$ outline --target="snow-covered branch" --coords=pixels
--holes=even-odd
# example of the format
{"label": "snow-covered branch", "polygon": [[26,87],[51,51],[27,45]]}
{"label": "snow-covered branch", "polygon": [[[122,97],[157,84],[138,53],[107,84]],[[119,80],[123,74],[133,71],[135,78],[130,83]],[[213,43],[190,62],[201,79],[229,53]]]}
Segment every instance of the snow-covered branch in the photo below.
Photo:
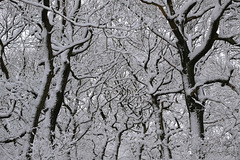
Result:
{"label": "snow-covered branch", "polygon": [[178,14],[178,16],[185,18],[186,18],[189,13],[197,3],[197,0],[190,0],[184,4],[181,8],[177,14]]}
{"label": "snow-covered branch", "polygon": [[164,6],[155,2],[154,2],[151,0],[139,0],[142,2],[146,4],[147,4],[153,5],[159,8],[162,13],[166,18],[170,18],[171,16],[168,14],[167,13],[164,9]]}
{"label": "snow-covered branch", "polygon": [[152,32],[162,39],[170,45],[174,47],[175,48],[177,48],[176,44],[173,42],[171,41],[173,40],[170,40],[166,37],[163,36],[162,33],[158,32],[158,30],[154,27],[152,28],[150,28]]}
{"label": "snow-covered branch", "polygon": [[157,96],[165,95],[170,94],[178,93],[182,93],[183,92],[183,88],[180,87],[175,89],[170,89],[157,91],[154,95]]}
{"label": "snow-covered branch", "polygon": [[[73,52],[71,56],[73,56],[81,52],[86,50],[85,47],[86,49],[89,45],[89,44],[85,46],[84,43],[85,43],[91,40],[92,36],[92,31],[89,31],[89,32],[86,37],[78,41],[71,43],[68,45],[60,47],[59,48],[58,52],[54,53],[54,56],[57,56],[65,51],[69,49],[74,48]],[[77,48],[79,47],[82,46],[84,46],[79,49]],[[56,49],[57,49],[56,45],[55,48]]]}
{"label": "snow-covered branch", "polygon": [[224,4],[220,6],[220,4],[216,4],[212,12],[211,16],[211,20],[208,31],[207,30],[206,36],[204,42],[191,53],[190,52],[189,57],[192,63],[194,64],[198,62],[211,48],[216,39],[216,36],[219,25],[220,19],[226,9],[231,3],[232,2],[231,0],[227,0]]}
{"label": "snow-covered branch", "polygon": [[6,113],[0,113],[0,119],[7,118],[9,118],[11,116],[14,109],[16,105],[16,101],[14,99],[12,103],[10,99],[8,103],[10,107]]}
{"label": "snow-covered branch", "polygon": [[[137,26],[130,28],[114,26],[110,26],[106,24],[94,23],[89,22],[89,19],[84,19],[85,22],[77,22],[74,20],[72,20],[72,17],[65,16],[65,15],[56,9],[52,7],[48,7],[40,3],[32,2],[28,0],[10,0],[16,3],[25,2],[23,3],[29,4],[34,6],[39,7],[46,10],[54,13],[60,16],[64,19],[72,24],[72,25],[80,27],[88,27],[104,29],[113,29],[126,31],[130,31],[135,29],[139,27]],[[86,18],[91,18],[89,17],[88,17]],[[93,13],[92,11],[91,13]]]}
{"label": "snow-covered branch", "polygon": [[217,38],[215,39],[225,41],[232,45],[236,46],[240,46],[240,42],[237,42],[234,38],[236,35],[237,34],[233,35],[229,35],[217,34]]}
{"label": "snow-covered branch", "polygon": [[205,9],[200,10],[197,12],[192,14],[190,13],[187,17],[187,21],[185,22],[189,22],[195,19],[202,17],[205,13],[214,8],[215,5],[210,5],[204,8]]}
{"label": "snow-covered branch", "polygon": [[230,75],[225,77],[216,77],[212,79],[206,80],[202,80],[196,83],[194,87],[192,87],[190,93],[188,94],[192,94],[196,92],[200,87],[205,87],[203,86],[216,83],[220,83],[222,85],[220,86],[225,86],[225,85],[231,88],[232,90],[238,94],[240,94],[239,90],[230,82],[232,76],[233,70],[231,70],[230,73]]}
{"label": "snow-covered branch", "polygon": [[10,36],[6,36],[9,38],[5,41],[3,41],[3,45],[6,46],[11,42],[13,41],[22,33],[26,26],[24,25],[20,25],[22,26],[18,26],[18,28],[17,28],[13,31],[12,32]]}
{"label": "snow-covered branch", "polygon": [[0,139],[0,143],[6,143],[17,142],[15,141],[21,138],[26,135],[27,132],[24,130],[17,136],[15,136],[4,139]]}

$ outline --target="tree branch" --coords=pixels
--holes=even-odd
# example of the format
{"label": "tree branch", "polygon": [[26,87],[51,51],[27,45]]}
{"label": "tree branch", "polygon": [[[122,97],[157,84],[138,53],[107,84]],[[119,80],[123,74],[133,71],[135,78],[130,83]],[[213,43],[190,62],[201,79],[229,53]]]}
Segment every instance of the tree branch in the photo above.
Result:
{"label": "tree branch", "polygon": [[235,92],[239,95],[240,93],[234,85],[230,83],[230,80],[232,76],[232,74],[234,70],[232,70],[231,69],[230,74],[229,76],[224,78],[225,77],[221,77],[210,80],[201,81],[197,83],[196,84],[193,88],[192,86],[190,93],[191,95],[195,93],[199,88],[204,86],[207,85],[216,83],[220,83],[223,88],[225,85],[229,87]]}
{"label": "tree branch", "polygon": [[208,6],[202,10],[194,14],[189,14],[191,15],[187,16],[187,21],[185,22],[189,22],[202,16],[207,12],[215,7],[213,6],[215,5],[210,5]]}
{"label": "tree branch", "polygon": [[146,4],[153,5],[159,8],[162,13],[163,14],[165,18],[169,19],[169,17],[163,8],[163,6],[150,0],[151,1],[147,0],[140,0],[141,2]]}
{"label": "tree branch", "polygon": [[11,116],[14,109],[16,105],[16,101],[14,99],[12,103],[10,99],[9,101],[9,105],[11,106],[9,110],[5,113],[0,113],[0,119],[7,118],[9,118]]}
{"label": "tree branch", "polygon": [[197,47],[189,56],[190,59],[192,64],[196,64],[211,48],[213,44],[217,38],[217,32],[219,25],[220,19],[227,7],[231,4],[232,0],[228,0],[226,3],[221,6],[216,4],[216,5],[212,13],[211,18],[210,26],[206,35],[205,40],[200,47]]}
{"label": "tree branch", "polygon": [[221,34],[217,34],[216,40],[217,38],[217,40],[221,40],[227,42],[232,45],[236,46],[240,46],[240,42],[239,44],[236,40],[232,39],[234,38],[234,35],[231,35],[225,36]]}
{"label": "tree branch", "polygon": [[3,140],[0,140],[0,143],[9,143],[14,142],[20,138],[21,138],[28,132],[25,131],[24,130],[21,134],[15,137],[11,137]]}

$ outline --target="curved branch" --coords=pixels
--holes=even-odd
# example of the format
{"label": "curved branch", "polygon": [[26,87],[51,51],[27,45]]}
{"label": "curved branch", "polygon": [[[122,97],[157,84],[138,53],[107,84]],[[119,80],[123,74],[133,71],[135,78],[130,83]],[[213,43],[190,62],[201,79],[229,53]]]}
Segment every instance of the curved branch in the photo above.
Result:
{"label": "curved branch", "polygon": [[164,7],[159,4],[152,1],[146,0],[140,0],[141,2],[146,4],[153,5],[159,8],[162,13],[166,19],[169,19],[169,17],[163,8]]}
{"label": "curved branch", "polygon": [[225,85],[229,87],[235,92],[239,95],[240,95],[240,91],[231,83],[230,82],[233,71],[234,70],[231,70],[229,76],[227,77],[221,77],[209,80],[202,81],[197,83],[196,84],[192,89],[191,87],[191,93],[189,94],[192,94],[196,92],[199,88],[204,86],[207,85],[216,83],[220,83],[223,88]]}
{"label": "curved branch", "polygon": [[11,116],[14,109],[16,105],[16,101],[14,99],[12,104],[10,99],[9,101],[9,105],[11,106],[9,110],[5,113],[0,113],[0,119],[7,118],[9,118]]}
{"label": "curved branch", "polygon": [[11,137],[3,140],[0,140],[0,143],[9,143],[14,142],[19,139],[23,137],[23,135],[24,137],[27,132],[25,131],[24,130],[21,134],[15,137]]}
{"label": "curved branch", "polygon": [[216,40],[217,38],[217,40],[221,40],[227,42],[232,45],[237,46],[239,46],[240,48],[240,41],[239,43],[235,40],[234,39],[234,35],[231,35],[225,36],[221,34],[217,34]]}
{"label": "curved branch", "polygon": [[206,39],[200,47],[196,48],[194,52],[189,55],[189,59],[190,58],[192,64],[196,64],[212,47],[213,44],[217,38],[217,31],[219,27],[220,20],[224,12],[227,8],[232,2],[233,1],[229,0],[226,3],[221,6],[219,5],[215,6],[215,7],[212,13],[211,17],[211,21],[210,26],[206,35],[205,39]]}
{"label": "curved branch", "polygon": [[208,6],[202,10],[194,14],[189,14],[191,15],[187,16],[187,21],[185,22],[189,22],[195,19],[199,18],[205,14],[205,13],[214,8],[214,5],[210,5]]}
{"label": "curved branch", "polygon": [[2,41],[0,38],[0,67],[2,71],[5,75],[8,80],[9,78],[9,73],[4,63],[3,59],[2,55],[3,57],[4,51],[4,46]]}

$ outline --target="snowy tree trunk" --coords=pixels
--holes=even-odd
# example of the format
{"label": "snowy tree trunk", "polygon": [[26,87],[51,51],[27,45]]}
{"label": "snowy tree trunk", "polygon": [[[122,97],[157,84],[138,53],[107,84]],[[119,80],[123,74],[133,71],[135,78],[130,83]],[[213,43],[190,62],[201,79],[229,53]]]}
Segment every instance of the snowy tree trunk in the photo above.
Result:
{"label": "snowy tree trunk", "polygon": [[160,145],[161,147],[161,152],[160,159],[166,160],[171,159],[172,159],[172,156],[171,151],[167,144],[164,144],[165,140],[166,142],[165,137],[164,123],[163,118],[163,104],[160,104],[158,101],[158,97],[156,96],[152,96],[152,102],[155,114],[156,127],[157,137],[160,141],[161,139],[162,144]]}
{"label": "snowy tree trunk", "polygon": [[52,145],[54,140],[54,135],[57,118],[61,108],[62,104],[64,100],[64,93],[67,82],[69,76],[70,70],[70,62],[69,51],[65,51],[65,52],[61,54],[62,62],[61,69],[60,67],[59,75],[57,79],[57,83],[54,91],[51,95],[50,102],[49,104],[47,114],[46,112],[45,126],[47,130],[47,136],[51,143]]}
{"label": "snowy tree trunk", "polygon": [[191,142],[191,151],[194,157],[194,158],[203,159],[204,159],[204,155],[202,149],[202,141],[204,138],[204,128],[203,119],[204,109],[202,105],[197,102],[197,100],[192,97],[186,96],[186,100],[188,109],[190,126],[192,139]]}
{"label": "snowy tree trunk", "polygon": [[47,38],[48,39],[44,41],[45,45],[44,43],[45,46],[43,50],[45,52],[46,56],[45,58],[46,58],[44,65],[45,65],[45,69],[44,74],[42,79],[42,83],[39,93],[38,91],[38,96],[36,100],[36,107],[33,107],[32,112],[31,118],[32,124],[30,125],[30,129],[28,129],[27,138],[27,139],[26,143],[24,147],[24,151],[23,156],[27,158],[25,159],[31,159],[32,149],[32,147],[37,130],[38,125],[41,112],[45,105],[46,99],[48,95],[49,91],[49,89],[53,76],[53,66],[51,49],[48,44],[50,39],[50,35],[48,35],[46,30],[44,31],[45,35]]}
{"label": "snowy tree trunk", "polygon": [[[42,80],[42,84],[36,100],[36,107],[33,108],[32,112],[30,129],[28,129],[27,137],[27,141],[25,143],[22,157],[26,159],[32,159],[32,147],[37,130],[38,125],[41,112],[45,105],[46,99],[48,95],[50,86],[53,76],[53,52],[51,44],[51,33],[50,33],[52,28],[51,24],[49,22],[48,16],[48,12],[45,8],[42,11],[42,17],[43,29],[42,33],[43,41],[43,48],[42,50],[45,56],[44,66],[45,68],[44,74]],[[44,0],[43,2],[45,6],[49,6],[49,0]]]}
{"label": "snowy tree trunk", "polygon": [[54,98],[51,105],[50,110],[51,114],[50,121],[50,130],[52,134],[50,141],[53,142],[54,137],[53,133],[54,134],[56,123],[57,118],[63,102],[64,100],[64,92],[67,84],[68,76],[69,78],[70,68],[70,61],[69,52],[66,52],[61,55],[62,57],[62,63],[59,75],[56,86],[56,88],[53,94],[54,94]]}
{"label": "snowy tree trunk", "polygon": [[114,160],[118,160],[119,158],[119,152],[121,144],[122,139],[122,135],[125,130],[126,132],[126,129],[122,129],[124,130],[120,130],[117,134],[115,140],[114,156],[113,158]]}
{"label": "snowy tree trunk", "polygon": [[0,64],[1,72],[2,72],[1,74],[0,72],[0,77],[2,77],[2,74],[3,72],[5,75],[6,79],[9,79],[9,74],[7,69],[5,65],[3,60],[4,50],[4,46],[1,39],[0,40]]}
{"label": "snowy tree trunk", "polygon": [[105,136],[103,139],[103,144],[101,148],[101,151],[98,157],[99,159],[104,160],[104,159],[106,152],[107,146],[109,141],[106,135]]}
{"label": "snowy tree trunk", "polygon": [[182,81],[184,89],[187,108],[188,108],[190,126],[192,137],[192,149],[193,155],[194,155],[200,159],[203,159],[201,148],[201,142],[204,138],[204,127],[203,122],[204,106],[199,102],[198,97],[198,92],[191,92],[191,88],[194,87],[195,83],[195,79],[194,68],[195,64],[191,62],[188,56],[189,55],[189,51],[187,45],[185,41],[183,41],[178,43],[178,47],[179,53],[181,57],[182,69],[183,67],[182,74]]}
{"label": "snowy tree trunk", "polygon": [[145,133],[146,135],[147,129],[146,123],[143,122],[142,124],[142,128],[141,135],[142,133],[141,138],[141,142],[140,140],[139,145],[137,149],[137,155],[136,153],[138,160],[142,160],[144,148],[144,142],[143,144]]}

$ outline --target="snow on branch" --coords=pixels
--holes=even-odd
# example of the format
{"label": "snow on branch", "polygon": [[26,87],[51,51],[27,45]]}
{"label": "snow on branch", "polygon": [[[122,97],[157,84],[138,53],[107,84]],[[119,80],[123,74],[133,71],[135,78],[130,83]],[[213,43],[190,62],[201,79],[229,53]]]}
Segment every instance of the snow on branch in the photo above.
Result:
{"label": "snow on branch", "polygon": [[[149,77],[147,83],[146,81],[148,88],[148,94],[152,95],[156,95],[155,94],[159,89],[160,87],[168,84],[171,83],[171,82],[173,78],[173,70],[172,68],[166,72],[164,77],[160,80],[157,81],[156,84],[153,84],[152,82],[154,78],[155,80],[156,76],[154,73],[153,75],[149,74]],[[168,75],[167,77],[168,73],[172,74],[169,77]]]}
{"label": "snow on branch", "polygon": [[76,80],[80,80],[90,78],[97,78],[102,75],[111,70],[115,66],[119,63],[118,58],[119,58],[118,56],[115,60],[108,62],[110,63],[106,64],[110,66],[105,69],[99,72],[94,74],[89,72],[90,73],[84,73],[80,75],[76,75],[72,69],[70,71],[74,79],[75,78]]}
{"label": "snow on branch", "polygon": [[216,77],[212,79],[203,80],[196,83],[194,87],[191,88],[188,94],[192,95],[194,93],[201,87],[205,86],[206,85],[217,83],[220,83],[223,88],[223,86],[227,86],[229,87],[235,92],[239,95],[240,93],[238,89],[230,82],[232,76],[233,70],[231,70],[230,73],[230,75],[225,77]]}
{"label": "snow on branch", "polygon": [[217,4],[215,6],[212,12],[211,16],[211,20],[209,28],[206,34],[205,40],[204,41],[201,46],[197,47],[193,52],[189,54],[189,57],[193,64],[194,63],[195,63],[203,57],[212,47],[212,46],[216,39],[217,32],[219,25],[220,20],[224,12],[231,3],[232,2],[231,0],[227,0],[223,5]]}
{"label": "snow on branch", "polygon": [[10,36],[9,35],[7,40],[3,42],[3,45],[6,46],[11,42],[15,40],[23,31],[25,29],[25,25],[20,25],[22,26],[18,26],[18,28],[13,31],[12,32]]}
{"label": "snow on branch", "polygon": [[195,1],[191,0],[187,2],[181,7],[181,10],[178,10],[181,12],[177,13],[181,16],[186,17],[188,14],[197,3],[197,2],[198,1],[194,0]]}
{"label": "snow on branch", "polygon": [[174,47],[175,48],[177,48],[177,45],[169,39],[168,38],[163,36],[162,33],[161,33],[155,28],[150,28],[150,29],[154,34],[162,39],[170,45]]}
{"label": "snow on branch", "polygon": [[187,17],[187,22],[188,22],[195,19],[202,17],[205,13],[214,8],[215,5],[210,5],[201,10],[193,14],[189,14]]}
{"label": "snow on branch", "polygon": [[171,17],[171,16],[166,13],[163,7],[163,5],[161,5],[158,3],[154,2],[151,0],[139,0],[143,3],[153,5],[159,8],[162,13],[164,16],[164,17],[168,18],[167,19]]}
{"label": "snow on branch", "polygon": [[9,118],[11,116],[14,109],[16,105],[16,101],[14,99],[12,103],[10,99],[8,103],[10,107],[9,110],[5,113],[0,113],[0,119],[7,118]]}
{"label": "snow on branch", "polygon": [[[86,18],[84,23],[78,22],[75,21],[71,19],[73,17],[68,17],[64,15],[64,14],[60,12],[56,9],[52,7],[48,7],[42,4],[36,2],[32,2],[28,0],[10,0],[14,3],[18,3],[21,2],[32,5],[36,7],[38,7],[54,13],[60,16],[64,19],[72,24],[72,25],[80,27],[88,27],[104,29],[113,29],[126,31],[130,31],[135,29],[139,27],[137,26],[130,28],[114,26],[108,26],[107,24],[103,24],[95,23],[88,22],[91,15],[91,14]],[[93,14],[94,12],[95,11],[90,12]]]}
{"label": "snow on branch", "polygon": [[9,143],[14,142],[19,139],[23,137],[23,135],[24,137],[27,132],[24,130],[25,131],[21,131],[23,132],[21,133],[17,136],[10,137],[5,139],[1,139],[0,142],[1,143]]}
{"label": "snow on branch", "polygon": [[[65,46],[62,46],[57,53],[54,53],[54,56],[56,56],[60,54],[69,49],[74,48],[79,46],[83,46],[84,44],[85,43],[90,40],[91,40],[92,36],[92,31],[89,31],[89,34],[84,38],[80,40]],[[75,50],[74,52],[77,53],[77,51],[79,52],[78,53],[81,51]],[[56,46],[55,49],[57,48]],[[73,56],[72,54],[71,56]]]}
{"label": "snow on branch", "polygon": [[183,88],[180,87],[180,88],[166,90],[162,90],[158,91],[153,95],[157,96],[164,95],[176,93],[182,93],[183,92]]}
{"label": "snow on branch", "polygon": [[231,45],[238,46],[240,47],[240,42],[236,42],[238,41],[234,40],[234,37],[237,35],[229,35],[217,34],[217,40],[222,40],[227,42],[231,44]]}
{"label": "snow on branch", "polygon": [[87,31],[89,32],[86,38],[89,40],[85,41],[87,42],[81,43],[75,46],[71,55],[72,56],[74,56],[87,50],[91,45],[90,44],[93,36],[92,31],[92,30]]}

